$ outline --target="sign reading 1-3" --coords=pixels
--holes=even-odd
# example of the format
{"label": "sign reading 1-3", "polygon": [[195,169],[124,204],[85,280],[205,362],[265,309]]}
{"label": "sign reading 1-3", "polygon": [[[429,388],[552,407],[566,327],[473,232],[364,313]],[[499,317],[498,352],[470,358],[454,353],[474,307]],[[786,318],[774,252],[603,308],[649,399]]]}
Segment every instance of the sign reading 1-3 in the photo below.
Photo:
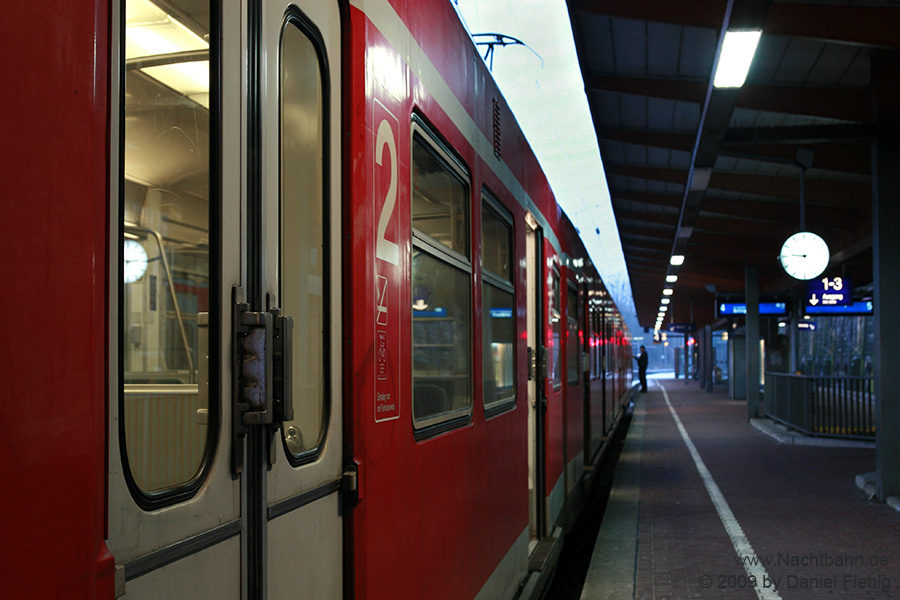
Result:
{"label": "sign reading 1-3", "polygon": [[816,279],[808,280],[806,288],[806,302],[807,306],[830,306],[847,305],[852,303],[853,293],[853,288],[852,283],[849,278],[843,277],[824,277]]}

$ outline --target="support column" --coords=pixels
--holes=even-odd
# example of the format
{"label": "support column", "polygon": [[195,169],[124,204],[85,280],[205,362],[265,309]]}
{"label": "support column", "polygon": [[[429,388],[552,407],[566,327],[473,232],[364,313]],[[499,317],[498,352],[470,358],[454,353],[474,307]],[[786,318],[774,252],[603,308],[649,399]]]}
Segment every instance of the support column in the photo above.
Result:
{"label": "support column", "polygon": [[762,417],[764,413],[759,392],[760,354],[759,350],[760,330],[759,305],[759,269],[757,265],[746,265],[745,270],[746,329],[746,371],[747,401],[748,419]]}
{"label": "support column", "polygon": [[790,329],[788,337],[790,348],[789,367],[788,372],[792,374],[798,373],[800,369],[799,352],[799,340],[800,336],[799,333],[800,313],[803,300],[794,296],[792,299],[792,307],[789,324]]}
{"label": "support column", "polygon": [[712,329],[711,325],[706,325],[704,329],[704,340],[706,345],[704,352],[705,356],[707,389],[708,393],[713,393],[715,384],[715,359],[714,354]]}
{"label": "support column", "polygon": [[[900,221],[900,150],[897,139],[881,139],[873,144],[872,159],[872,183],[874,310],[875,345],[876,448],[877,495],[880,502],[891,496],[900,496],[900,397],[900,369],[895,367],[900,353],[900,312],[896,307],[900,296],[900,239],[897,235],[897,225]],[[897,104],[900,98],[897,82],[900,77],[900,68],[897,64],[898,53],[886,52],[873,55],[872,75],[876,90],[877,116],[879,122],[898,124],[900,120]]]}
{"label": "support column", "polygon": [[900,369],[895,368],[900,352],[900,311],[897,306],[900,295],[900,245],[896,231],[900,218],[900,149],[886,142],[878,142],[873,149],[873,237],[875,356],[874,365],[876,408],[876,451],[877,495],[882,502],[889,496],[900,496],[900,403]]}

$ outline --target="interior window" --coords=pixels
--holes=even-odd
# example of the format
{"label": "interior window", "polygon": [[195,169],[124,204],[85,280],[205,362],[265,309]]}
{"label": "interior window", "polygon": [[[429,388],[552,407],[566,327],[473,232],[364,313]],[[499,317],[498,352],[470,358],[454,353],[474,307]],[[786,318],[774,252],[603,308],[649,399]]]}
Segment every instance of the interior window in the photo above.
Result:
{"label": "interior window", "polygon": [[413,236],[412,261],[412,334],[413,418],[416,427],[427,427],[470,414],[472,405],[471,346],[471,266],[469,262],[468,224],[469,186],[467,173],[454,159],[447,149],[434,139],[424,127],[415,126],[412,142],[412,216]]}
{"label": "interior window", "polygon": [[209,7],[204,3],[169,0],[164,8],[148,0],[125,1],[124,146],[121,207],[122,216],[121,323],[121,365],[122,377],[121,420],[129,482],[138,497],[160,498],[199,479],[209,435],[208,372],[208,318],[211,307],[210,260],[210,88]]}
{"label": "interior window", "polygon": [[512,260],[512,219],[493,199],[486,195],[482,198],[482,251],[483,279],[482,314],[483,391],[485,408],[490,409],[515,401],[516,386],[515,368],[516,318]]}
{"label": "interior window", "polygon": [[323,441],[327,418],[326,403],[328,398],[326,376],[327,281],[325,235],[325,180],[324,93],[320,57],[309,31],[297,18],[289,18],[284,26],[281,50],[281,215],[279,281],[281,305],[285,314],[294,315],[293,340],[293,392],[294,419],[285,423],[282,429],[287,450],[296,457],[313,454]]}

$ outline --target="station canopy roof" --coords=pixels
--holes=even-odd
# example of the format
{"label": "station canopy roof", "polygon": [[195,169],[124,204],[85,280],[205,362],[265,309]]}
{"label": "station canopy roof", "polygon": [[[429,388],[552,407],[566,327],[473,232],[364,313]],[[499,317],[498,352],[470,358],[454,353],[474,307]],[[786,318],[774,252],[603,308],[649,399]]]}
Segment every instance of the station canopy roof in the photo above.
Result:
{"label": "station canopy roof", "polygon": [[[802,289],[802,283],[787,275],[777,260],[784,240],[801,229],[801,180],[805,205],[806,228],[827,240],[832,260],[825,274],[849,276],[858,287],[872,281],[872,143],[878,136],[895,135],[900,112],[900,2],[712,0],[567,0],[578,54],[640,325],[654,327],[665,286],[673,289],[665,323],[694,322],[700,326],[714,322],[715,294],[743,294],[746,265],[759,265],[760,293],[789,295]],[[734,88],[716,88],[712,81],[725,31],[761,30],[761,36],[744,85]],[[686,257],[680,268],[669,265],[672,254]],[[675,283],[666,283],[667,274],[677,276]]]}

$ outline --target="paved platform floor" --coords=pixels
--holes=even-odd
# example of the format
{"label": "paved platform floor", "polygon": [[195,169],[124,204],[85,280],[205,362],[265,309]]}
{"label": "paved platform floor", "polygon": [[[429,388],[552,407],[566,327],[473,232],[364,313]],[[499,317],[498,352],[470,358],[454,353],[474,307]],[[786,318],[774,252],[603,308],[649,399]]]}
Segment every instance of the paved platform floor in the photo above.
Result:
{"label": "paved platform floor", "polygon": [[856,476],[875,469],[874,447],[814,446],[780,441],[747,421],[745,402],[702,391],[695,382],[653,379],[648,392],[637,396],[634,415],[617,469],[581,598],[585,600],[624,599],[670,600],[705,599],[800,599],[845,598],[900,599],[900,512],[871,500],[856,486]]}

